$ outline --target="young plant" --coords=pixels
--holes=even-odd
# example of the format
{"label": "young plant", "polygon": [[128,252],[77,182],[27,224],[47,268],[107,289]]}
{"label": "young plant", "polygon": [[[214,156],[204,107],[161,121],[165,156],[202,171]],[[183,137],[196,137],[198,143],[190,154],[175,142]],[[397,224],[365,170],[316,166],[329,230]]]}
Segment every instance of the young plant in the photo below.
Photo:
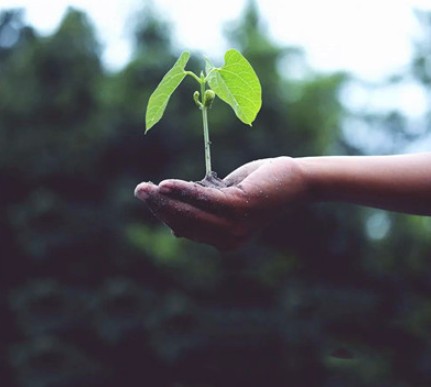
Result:
{"label": "young plant", "polygon": [[199,90],[194,92],[193,99],[202,113],[205,151],[206,178],[211,178],[216,173],[212,172],[208,120],[208,110],[211,106],[216,95],[231,107],[240,121],[251,126],[261,107],[261,86],[258,78],[253,68],[240,52],[234,49],[230,49],[225,54],[223,67],[215,67],[206,59],[205,71],[201,71],[199,76],[185,68],[190,57],[190,52],[183,52],[173,66],[165,75],[154,91],[150,96],[146,112],[146,133],[161,119],[171,96],[187,75],[192,78],[199,84]]}

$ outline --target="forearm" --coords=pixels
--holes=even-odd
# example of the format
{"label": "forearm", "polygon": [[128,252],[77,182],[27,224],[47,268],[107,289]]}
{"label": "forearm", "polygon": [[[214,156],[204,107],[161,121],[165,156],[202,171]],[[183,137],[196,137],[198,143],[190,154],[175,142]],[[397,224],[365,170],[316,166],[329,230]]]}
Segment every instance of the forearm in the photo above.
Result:
{"label": "forearm", "polygon": [[296,159],[306,182],[310,189],[312,199],[318,201],[340,201],[375,207],[390,210],[416,214],[431,215],[431,153],[391,156],[345,156],[300,158]]}

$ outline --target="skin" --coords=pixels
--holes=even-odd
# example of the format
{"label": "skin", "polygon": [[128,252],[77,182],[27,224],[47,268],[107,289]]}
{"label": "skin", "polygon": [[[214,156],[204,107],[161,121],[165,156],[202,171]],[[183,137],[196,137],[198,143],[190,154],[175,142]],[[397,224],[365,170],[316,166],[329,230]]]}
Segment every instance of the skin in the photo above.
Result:
{"label": "skin", "polygon": [[232,250],[242,245],[254,236],[256,232],[279,216],[284,209],[298,204],[330,201],[351,203],[406,213],[431,216],[431,153],[388,156],[363,156],[317,157],[298,158],[280,157],[253,161],[240,167],[228,175],[224,180],[227,184],[227,188],[207,188],[195,183],[172,179],[162,181],[158,186],[152,183],[140,183],[135,190],[135,195],[144,202],[155,215],[172,229],[174,235],[211,245],[221,250]]}

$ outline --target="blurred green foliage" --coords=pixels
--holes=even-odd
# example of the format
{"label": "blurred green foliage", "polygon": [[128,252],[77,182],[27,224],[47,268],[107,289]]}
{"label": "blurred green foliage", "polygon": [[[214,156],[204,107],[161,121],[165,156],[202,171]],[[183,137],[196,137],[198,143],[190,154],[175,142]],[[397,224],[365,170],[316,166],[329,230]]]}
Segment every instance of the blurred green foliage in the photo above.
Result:
{"label": "blurred green foliage", "polygon": [[[246,247],[235,253],[221,254],[211,248],[175,238],[133,196],[134,185],[143,180],[159,181],[170,177],[198,180],[204,175],[201,126],[192,101],[192,82],[185,82],[172,100],[162,129],[143,137],[145,105],[152,90],[180,52],[172,45],[168,25],[147,8],[136,28],[134,57],[122,71],[106,72],[100,60],[100,46],[86,14],[70,9],[56,32],[44,37],[25,24],[19,10],[0,14],[0,236],[1,240],[0,303],[0,383],[2,387],[133,386],[211,387],[220,386],[425,387],[431,385],[431,220],[344,205],[321,205],[291,209]],[[300,49],[280,47],[268,37],[252,2],[239,21],[229,27],[227,34],[233,46],[244,52],[261,78],[264,96],[263,108],[253,128],[239,125],[231,111],[218,101],[217,114],[211,114],[214,167],[221,176],[251,159],[289,154],[293,156],[364,153],[341,131],[343,120],[349,115],[339,95],[345,84],[353,80],[347,73],[320,74],[304,67],[300,78],[288,75],[296,72],[288,66],[305,62]],[[424,86],[429,88],[431,52],[429,44],[418,45],[411,71]],[[378,121],[389,137],[405,130],[404,118],[399,112]],[[431,16],[423,14],[425,28],[431,28]],[[190,66],[202,67],[192,60]]]}

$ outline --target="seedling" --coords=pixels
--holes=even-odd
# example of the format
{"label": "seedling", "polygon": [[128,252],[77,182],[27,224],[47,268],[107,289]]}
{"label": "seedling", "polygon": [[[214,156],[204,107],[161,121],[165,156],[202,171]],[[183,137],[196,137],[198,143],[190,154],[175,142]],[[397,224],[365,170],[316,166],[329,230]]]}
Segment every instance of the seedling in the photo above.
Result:
{"label": "seedling", "polygon": [[199,84],[199,90],[194,92],[193,98],[197,106],[202,112],[205,152],[206,178],[216,175],[212,172],[208,120],[208,109],[212,106],[215,96],[231,106],[239,120],[251,126],[261,107],[261,86],[258,78],[253,68],[240,52],[234,49],[230,49],[225,54],[223,67],[215,67],[206,59],[205,71],[201,71],[199,76],[185,68],[190,57],[190,53],[186,51],[182,53],[171,69],[167,72],[150,97],[146,112],[146,133],[161,119],[171,96],[187,75],[193,78]]}

